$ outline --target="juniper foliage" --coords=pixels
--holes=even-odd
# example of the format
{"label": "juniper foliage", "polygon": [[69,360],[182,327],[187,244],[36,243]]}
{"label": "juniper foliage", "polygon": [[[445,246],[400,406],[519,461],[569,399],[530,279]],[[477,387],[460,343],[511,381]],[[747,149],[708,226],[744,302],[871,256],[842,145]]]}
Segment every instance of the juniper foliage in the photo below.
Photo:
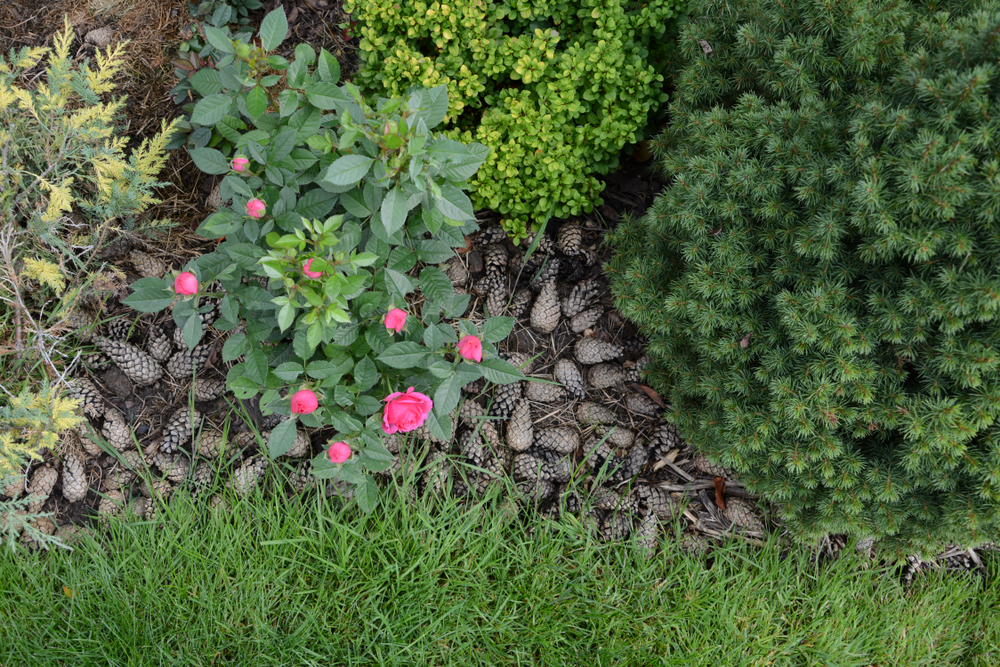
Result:
{"label": "juniper foliage", "polygon": [[669,127],[654,144],[671,184],[642,219],[626,219],[614,234],[613,285],[620,309],[644,328],[655,360],[648,378],[671,398],[674,421],[696,449],[733,468],[750,488],[776,504],[785,524],[803,540],[829,532],[876,538],[889,550],[926,552],[943,543],[973,545],[1000,536],[1000,320],[1000,3],[996,0],[697,0],[680,32],[681,52]]}

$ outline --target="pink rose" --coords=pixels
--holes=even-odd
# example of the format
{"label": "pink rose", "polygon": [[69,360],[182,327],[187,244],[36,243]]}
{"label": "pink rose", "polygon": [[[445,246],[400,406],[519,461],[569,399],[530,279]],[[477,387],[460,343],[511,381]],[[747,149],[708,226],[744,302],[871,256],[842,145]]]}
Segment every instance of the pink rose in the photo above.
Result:
{"label": "pink rose", "polygon": [[320,278],[324,273],[320,271],[315,271],[309,270],[313,262],[312,258],[303,263],[303,271],[306,276],[310,278],[315,279]]}
{"label": "pink rose", "polygon": [[316,410],[318,406],[318,401],[314,392],[308,389],[302,389],[294,394],[291,399],[291,412],[294,414],[309,414]]}
{"label": "pink rose", "polygon": [[263,215],[266,209],[266,205],[262,200],[255,198],[247,202],[246,207],[247,215],[258,220]]}
{"label": "pink rose", "polygon": [[458,348],[458,353],[466,360],[478,362],[482,362],[482,346],[481,341],[478,337],[471,335],[466,335],[459,341]]}
{"label": "pink rose", "polygon": [[394,333],[399,333],[404,328],[407,315],[405,311],[395,308],[388,312],[385,318],[386,329]]}
{"label": "pink rose", "polygon": [[345,462],[350,458],[352,451],[348,444],[344,442],[335,442],[329,447],[328,454],[331,462],[339,464]]}
{"label": "pink rose", "polygon": [[198,280],[192,272],[182,272],[176,278],[174,284],[174,289],[177,294],[184,295],[193,295],[197,293],[199,286]]}
{"label": "pink rose", "polygon": [[233,159],[231,165],[233,170],[240,172],[244,172],[249,164],[249,160],[244,157],[240,156]]}
{"label": "pink rose", "polygon": [[382,429],[387,434],[392,434],[398,432],[408,432],[418,428],[423,425],[429,412],[433,407],[433,402],[428,396],[415,391],[411,386],[406,393],[394,392],[384,399],[387,403],[384,409]]}

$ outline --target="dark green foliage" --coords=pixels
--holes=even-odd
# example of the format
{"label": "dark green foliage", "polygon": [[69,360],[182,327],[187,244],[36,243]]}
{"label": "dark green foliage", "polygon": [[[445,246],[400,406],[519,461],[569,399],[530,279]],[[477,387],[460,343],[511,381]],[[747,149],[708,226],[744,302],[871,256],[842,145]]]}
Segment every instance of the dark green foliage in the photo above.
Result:
{"label": "dark green foliage", "polygon": [[669,395],[677,425],[694,446],[734,469],[751,488],[776,504],[785,523],[805,540],[829,532],[878,537],[890,549],[925,551],[941,543],[970,544],[997,539],[1000,532],[1000,322],[1000,158],[1000,2],[992,0],[922,2],[893,0],[699,0],[682,28],[680,68],[669,128],[655,143],[672,183],[642,220],[625,220],[613,237],[618,253],[611,266],[619,308],[645,329],[655,361],[649,378]]}

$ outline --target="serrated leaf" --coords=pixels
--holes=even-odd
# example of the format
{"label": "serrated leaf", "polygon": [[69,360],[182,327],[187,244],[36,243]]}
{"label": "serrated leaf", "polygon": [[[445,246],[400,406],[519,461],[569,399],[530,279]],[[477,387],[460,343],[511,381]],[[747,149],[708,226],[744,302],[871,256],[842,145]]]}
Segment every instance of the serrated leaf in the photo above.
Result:
{"label": "serrated leaf", "polygon": [[345,186],[356,183],[366,176],[375,160],[361,155],[346,155],[339,158],[326,169],[321,179],[334,185]]}
{"label": "serrated leaf", "polygon": [[223,88],[218,70],[206,67],[199,70],[188,77],[188,80],[196,91],[203,97],[221,93]]}
{"label": "serrated leaf", "polygon": [[259,35],[263,49],[267,51],[273,51],[282,43],[288,30],[287,20],[283,8],[279,7],[268,14],[262,21]]}
{"label": "serrated leaf", "polygon": [[354,495],[359,507],[363,513],[368,514],[378,505],[378,487],[373,478],[369,475],[365,475],[362,482],[356,485]]}
{"label": "serrated leaf", "polygon": [[376,365],[370,358],[366,356],[355,365],[353,373],[356,388],[361,392],[367,391],[376,385],[379,379],[380,375]]}
{"label": "serrated leaf", "polygon": [[273,164],[279,162],[290,155],[296,144],[296,130],[293,128],[286,128],[277,134],[272,140],[268,148],[268,154],[267,159],[268,163]]}
{"label": "serrated leaf", "polygon": [[309,363],[306,368],[306,372],[308,376],[317,379],[325,379],[339,373],[339,365],[326,360],[317,360]]}
{"label": "serrated leaf", "polygon": [[425,264],[438,264],[446,261],[453,257],[455,253],[453,249],[446,243],[438,239],[431,239],[421,240],[417,243],[416,252],[418,259]]}
{"label": "serrated leaf", "polygon": [[394,187],[386,194],[382,202],[381,209],[381,220],[386,230],[387,235],[391,236],[405,225],[408,211],[406,201],[406,197],[398,188]]}
{"label": "serrated leaf", "polygon": [[259,385],[264,385],[266,381],[268,370],[268,366],[267,357],[261,349],[252,347],[246,351],[244,364],[245,368],[245,375]]}
{"label": "serrated leaf", "polygon": [[316,188],[307,192],[300,198],[295,207],[295,212],[309,219],[322,219],[331,211],[337,200],[338,195],[329,193],[324,190]]}
{"label": "serrated leaf", "polygon": [[338,83],[341,75],[341,70],[340,65],[336,58],[325,49],[321,49],[319,60],[316,70],[323,82],[330,84],[334,84]]}
{"label": "serrated leaf", "polygon": [[[354,407],[357,413],[365,416],[377,413],[382,409],[381,402],[372,396],[364,395],[358,397]],[[374,472],[378,472],[376,469]]]}
{"label": "serrated leaf", "polygon": [[227,96],[223,94],[208,95],[197,103],[192,113],[191,121],[200,125],[207,126],[214,126],[227,115],[232,105],[232,100]]}
{"label": "serrated leaf", "polygon": [[291,362],[284,362],[273,369],[272,372],[279,378],[287,382],[293,382],[301,376],[303,371],[301,363]]}
{"label": "serrated leaf", "polygon": [[511,333],[515,320],[509,317],[490,317],[483,326],[482,333],[482,339],[487,342],[492,343],[496,343],[502,341]]}
{"label": "serrated leaf", "polygon": [[378,361],[393,368],[404,369],[419,367],[427,355],[426,348],[413,341],[403,341],[394,344],[377,357]]}
{"label": "serrated leaf", "polygon": [[441,270],[436,267],[428,266],[421,271],[419,278],[420,286],[421,290],[426,297],[437,304],[446,304],[450,303],[454,292],[454,288],[448,276]]}
{"label": "serrated leaf", "polygon": [[237,264],[242,268],[248,270],[252,270],[257,264],[258,260],[266,255],[266,252],[258,246],[248,243],[236,243],[225,247],[226,254]]}
{"label": "serrated leaf", "polygon": [[389,268],[385,268],[385,273],[391,286],[397,290],[396,296],[402,298],[414,291],[414,287],[412,281],[407,275]]}
{"label": "serrated leaf", "polygon": [[[256,85],[247,93],[245,102],[247,112],[252,118],[257,119],[264,114],[268,106],[268,98],[265,90],[261,85]],[[266,162],[266,158],[262,156],[257,160],[262,163]],[[445,213],[446,217],[449,214]]]}
{"label": "serrated leaf", "polygon": [[449,413],[456,408],[461,397],[461,389],[464,384],[453,372],[450,377],[443,379],[434,394],[434,407],[442,413]]}
{"label": "serrated leaf", "polygon": [[429,430],[434,437],[445,442],[450,442],[452,435],[452,420],[448,414],[439,412],[436,407],[427,416],[426,424]]}
{"label": "serrated leaf", "polygon": [[443,121],[448,111],[448,97],[446,85],[441,85],[434,88],[421,91],[420,110],[414,115],[425,123],[428,130],[432,129]]}
{"label": "serrated leaf", "polygon": [[483,376],[489,381],[498,384],[508,384],[525,379],[524,375],[514,366],[505,360],[497,358],[486,358],[478,366],[482,371]]}
{"label": "serrated leaf", "polygon": [[243,400],[251,398],[257,394],[260,388],[258,384],[251,379],[242,374],[245,369],[244,364],[238,364],[231,369],[227,380],[227,389],[233,393],[236,398]]}
{"label": "serrated leaf", "polygon": [[295,442],[297,422],[293,419],[288,419],[281,422],[271,430],[268,440],[268,450],[272,460],[286,453],[291,449]]}
{"label": "serrated leaf", "polygon": [[[230,54],[234,53],[234,49],[232,41],[223,31],[218,28],[208,25],[203,26],[206,39],[213,47],[225,53]],[[198,72],[202,72],[209,68],[204,68]]]}
{"label": "serrated leaf", "polygon": [[348,212],[357,217],[363,219],[371,215],[373,211],[367,207],[361,188],[357,188],[347,192],[340,196],[340,201],[342,205]]}
{"label": "serrated leaf", "polygon": [[444,344],[444,337],[437,325],[431,324],[425,328],[423,339],[425,346],[432,352],[440,349]]}
{"label": "serrated leaf", "polygon": [[319,82],[310,84],[303,89],[308,100],[313,106],[323,110],[334,110],[347,99],[342,90],[332,83],[328,82]]}
{"label": "serrated leaf", "polygon": [[158,312],[169,306],[176,296],[166,285],[164,279],[152,278],[143,278],[132,284],[133,293],[122,302],[138,312],[149,313]]}
{"label": "serrated leaf", "polygon": [[456,187],[448,183],[443,183],[440,187],[441,193],[440,197],[434,196],[435,205],[446,218],[457,221],[467,221],[475,219],[473,208],[470,200],[466,194]]}

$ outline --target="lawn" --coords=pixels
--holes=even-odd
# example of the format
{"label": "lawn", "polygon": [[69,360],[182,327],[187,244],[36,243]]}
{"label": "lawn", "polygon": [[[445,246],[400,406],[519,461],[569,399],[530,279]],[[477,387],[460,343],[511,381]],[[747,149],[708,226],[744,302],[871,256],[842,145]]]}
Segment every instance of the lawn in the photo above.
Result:
{"label": "lawn", "polygon": [[908,665],[995,665],[1000,659],[1000,566],[993,558],[988,577],[926,576],[907,590],[895,572],[861,568],[852,558],[816,567],[801,553],[784,555],[774,540],[762,550],[735,542],[716,550],[708,563],[677,551],[670,545],[647,560],[635,545],[596,542],[569,514],[562,521],[517,520],[491,497],[473,505],[389,502],[369,515],[322,497],[287,498],[258,496],[235,504],[231,515],[213,514],[186,501],[173,502],[157,522],[112,523],[101,544],[87,539],[71,553],[0,556],[0,665],[361,665],[821,665],[825,666]]}

